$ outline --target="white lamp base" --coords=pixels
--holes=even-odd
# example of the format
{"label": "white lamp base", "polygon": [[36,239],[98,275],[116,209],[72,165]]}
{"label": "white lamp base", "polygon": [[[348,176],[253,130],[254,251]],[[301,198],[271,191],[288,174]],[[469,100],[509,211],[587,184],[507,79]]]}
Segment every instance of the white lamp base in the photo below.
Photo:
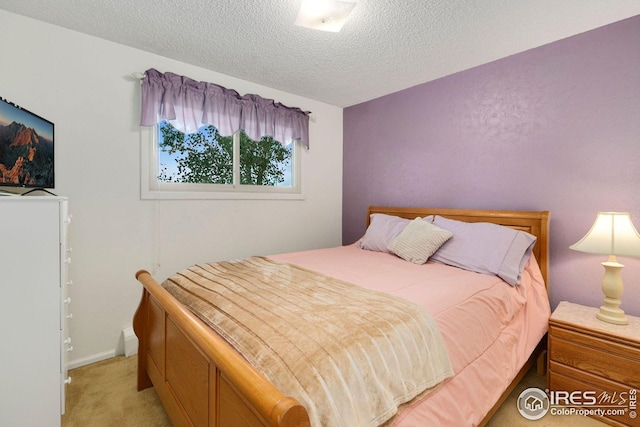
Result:
{"label": "white lamp base", "polygon": [[618,301],[605,298],[604,303],[605,304],[600,307],[600,311],[597,313],[596,317],[602,321],[614,324],[623,325],[628,324],[628,318],[622,309],[618,308],[621,302],[618,298]]}
{"label": "white lamp base", "polygon": [[628,324],[628,319],[623,310],[618,307],[621,305],[620,297],[623,291],[623,285],[620,271],[625,266],[617,262],[615,256],[610,256],[608,261],[602,263],[605,269],[605,274],[602,283],[602,290],[605,295],[604,302],[596,316],[600,320],[613,324],[624,325]]}

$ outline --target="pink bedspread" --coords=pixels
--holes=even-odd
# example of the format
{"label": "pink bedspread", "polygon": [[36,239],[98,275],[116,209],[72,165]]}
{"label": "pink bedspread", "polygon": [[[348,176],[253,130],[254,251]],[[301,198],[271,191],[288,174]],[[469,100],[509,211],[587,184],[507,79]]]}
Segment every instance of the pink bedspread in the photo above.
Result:
{"label": "pink bedspread", "polygon": [[316,271],[368,288],[399,296],[422,305],[435,319],[441,331],[456,375],[427,397],[403,408],[392,425],[403,426],[475,426],[480,422],[524,364],[546,331],[550,312],[548,297],[537,263],[532,256],[523,274],[522,283],[514,288],[497,277],[475,273],[433,262],[422,265],[412,264],[391,254],[363,250],[354,245],[270,256],[273,260],[293,264]]}

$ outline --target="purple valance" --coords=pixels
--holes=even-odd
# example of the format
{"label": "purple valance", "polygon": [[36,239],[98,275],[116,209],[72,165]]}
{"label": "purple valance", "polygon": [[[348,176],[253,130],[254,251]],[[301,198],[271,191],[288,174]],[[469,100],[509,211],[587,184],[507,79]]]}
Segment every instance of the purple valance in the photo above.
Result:
{"label": "purple valance", "polygon": [[142,85],[142,93],[141,126],[154,126],[163,120],[169,121],[174,127],[184,133],[195,133],[202,125],[214,125],[222,136],[229,136],[242,129],[251,139],[258,141],[264,136],[269,136],[286,145],[294,141],[300,141],[308,150],[309,146],[308,127],[310,113],[294,107],[288,107],[280,103],[252,94],[241,96],[235,91],[212,83],[200,82],[169,72],[163,74],[154,69],[149,69],[145,73]]}

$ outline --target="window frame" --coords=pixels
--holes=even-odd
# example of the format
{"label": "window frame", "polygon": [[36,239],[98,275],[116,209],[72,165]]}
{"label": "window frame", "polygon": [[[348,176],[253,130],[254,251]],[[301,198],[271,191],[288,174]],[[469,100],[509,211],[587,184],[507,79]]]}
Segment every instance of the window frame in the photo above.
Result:
{"label": "window frame", "polygon": [[[141,126],[140,131],[141,159],[141,198],[155,200],[232,200],[236,199],[263,200],[301,200],[305,198],[302,188],[303,174],[303,164],[306,152],[299,142],[294,142],[292,152],[292,177],[294,185],[285,187],[278,186],[215,184],[172,183],[158,181],[158,125],[149,127]],[[236,148],[239,147],[239,138],[234,137],[234,181],[239,182],[239,156],[235,155]]]}

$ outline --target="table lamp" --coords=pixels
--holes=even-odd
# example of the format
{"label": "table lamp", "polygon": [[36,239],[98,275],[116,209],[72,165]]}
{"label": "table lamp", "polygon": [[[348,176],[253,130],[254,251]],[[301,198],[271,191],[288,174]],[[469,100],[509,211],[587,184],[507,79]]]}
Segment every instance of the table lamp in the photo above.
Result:
{"label": "table lamp", "polygon": [[628,324],[628,318],[620,307],[623,290],[623,285],[620,272],[624,265],[617,262],[616,256],[640,257],[640,236],[631,221],[629,213],[625,212],[599,212],[593,225],[587,234],[579,241],[571,246],[570,249],[593,254],[608,255],[609,259],[601,264],[606,268],[602,284],[602,289],[605,296],[603,304],[597,314],[597,318],[605,322],[622,325]]}

